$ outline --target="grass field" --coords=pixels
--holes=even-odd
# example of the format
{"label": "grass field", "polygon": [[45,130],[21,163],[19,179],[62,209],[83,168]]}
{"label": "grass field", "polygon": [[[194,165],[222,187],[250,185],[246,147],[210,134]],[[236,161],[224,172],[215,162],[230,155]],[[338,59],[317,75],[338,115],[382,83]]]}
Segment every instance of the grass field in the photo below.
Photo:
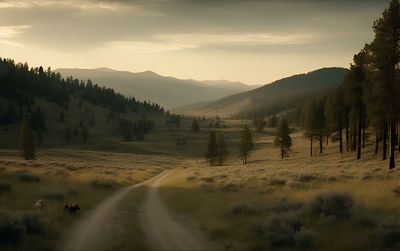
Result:
{"label": "grass field", "polygon": [[[355,153],[338,154],[337,143],[324,144],[324,154],[320,155],[315,148],[315,157],[309,157],[309,143],[298,128],[292,128],[293,147],[288,157],[281,161],[279,151],[272,143],[277,129],[265,129],[261,134],[252,130],[255,146],[247,165],[242,165],[238,155],[238,145],[239,131],[246,121],[221,121],[218,128],[210,128],[208,120],[199,122],[200,132],[190,132],[191,118],[183,119],[179,128],[166,123],[165,119],[158,117],[155,122],[155,128],[146,136],[144,141],[122,142],[120,138],[107,137],[105,141],[95,133],[86,145],[75,143],[64,145],[56,140],[37,149],[37,160],[27,161],[21,159],[17,150],[0,149],[0,199],[1,205],[0,222],[6,218],[18,225],[25,214],[32,214],[32,204],[39,199],[44,199],[45,207],[42,214],[34,216],[38,231],[20,233],[17,243],[2,244],[2,249],[53,249],[66,232],[69,226],[85,212],[89,211],[118,188],[139,182],[167,169],[176,169],[163,184],[160,191],[168,206],[174,213],[194,219],[210,238],[224,243],[227,249],[321,249],[325,250],[356,249],[395,249],[400,244],[400,219],[398,211],[400,204],[400,171],[387,169],[388,163],[373,154],[373,143],[370,139],[360,161],[355,159]],[[128,250],[132,247],[146,248],[138,217],[138,211],[145,195],[146,187],[129,194],[127,199],[119,205],[121,216],[129,219],[121,228],[120,239],[116,240],[116,249]],[[208,166],[204,156],[208,132],[223,131],[228,146],[229,156],[223,166]],[[77,216],[66,215],[62,208],[66,201],[77,201],[82,209]],[[7,140],[12,139],[13,133],[1,136]],[[184,138],[185,144],[177,143]]]}
{"label": "grass field", "polygon": [[179,169],[164,182],[161,192],[168,206],[179,214],[189,215],[199,222],[203,230],[209,233],[210,238],[223,241],[227,247],[261,250],[274,249],[311,249],[336,250],[397,249],[400,242],[400,217],[398,209],[400,206],[399,169],[389,170],[387,161],[381,161],[379,156],[373,154],[372,139],[363,151],[362,160],[356,160],[355,153],[338,154],[338,144],[324,145],[324,154],[317,153],[313,158],[309,157],[309,142],[303,138],[301,131],[295,131],[292,135],[293,146],[288,158],[281,160],[278,149],[273,145],[274,129],[268,129],[262,133],[254,133],[255,148],[247,165],[243,165],[237,156],[234,129],[226,129],[231,155],[224,166],[208,166],[203,159],[194,160],[183,168]]}

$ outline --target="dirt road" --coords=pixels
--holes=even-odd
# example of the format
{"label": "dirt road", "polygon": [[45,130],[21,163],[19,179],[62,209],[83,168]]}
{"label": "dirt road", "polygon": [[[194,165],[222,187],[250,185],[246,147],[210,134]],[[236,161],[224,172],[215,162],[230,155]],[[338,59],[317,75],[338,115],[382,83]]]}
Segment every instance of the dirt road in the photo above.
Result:
{"label": "dirt road", "polygon": [[166,171],[150,179],[140,183],[130,186],[119,191],[105,200],[98,206],[90,214],[83,217],[83,220],[78,221],[72,228],[66,239],[59,248],[61,250],[109,250],[114,248],[113,243],[114,245],[113,239],[121,230],[119,222],[118,211],[116,214],[117,205],[129,192],[138,187],[143,185],[150,184],[169,171]]}
{"label": "dirt road", "polygon": [[141,218],[149,248],[153,250],[212,250],[221,249],[213,243],[209,242],[202,234],[199,230],[189,224],[185,224],[185,222],[179,221],[173,218],[162,201],[158,193],[158,189],[162,180],[172,173],[168,172],[156,179],[149,187],[147,198],[143,207]]}
{"label": "dirt road", "polygon": [[[140,214],[141,222],[146,238],[148,248],[154,250],[214,250],[219,249],[212,243],[208,242],[206,238],[194,227],[187,227],[191,224],[184,224],[171,217],[170,213],[161,200],[158,193],[158,188],[163,179],[170,175],[172,171],[166,171],[149,180],[124,188],[105,200],[89,214],[85,216],[72,227],[70,233],[59,248],[61,250],[110,250],[115,249],[115,240],[118,235],[127,233],[121,233],[122,229],[118,211],[118,205],[130,191],[140,186],[148,186],[148,193]],[[134,246],[128,249],[135,249]]]}

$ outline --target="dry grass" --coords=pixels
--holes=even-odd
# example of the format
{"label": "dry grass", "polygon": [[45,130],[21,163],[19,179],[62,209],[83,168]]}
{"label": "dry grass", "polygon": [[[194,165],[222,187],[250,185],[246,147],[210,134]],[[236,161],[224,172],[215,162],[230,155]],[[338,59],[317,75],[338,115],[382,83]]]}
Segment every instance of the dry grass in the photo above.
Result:
{"label": "dry grass", "polygon": [[[374,215],[378,225],[382,223],[378,212],[399,217],[398,209],[400,205],[398,194],[398,182],[400,175],[400,169],[388,170],[388,162],[379,160],[381,156],[374,156],[372,141],[363,149],[362,160],[356,160],[355,153],[349,153],[339,154],[337,144],[324,145],[324,152],[321,156],[314,148],[315,157],[309,157],[309,142],[303,138],[301,131],[292,134],[293,146],[288,158],[280,160],[279,150],[273,146],[274,130],[268,129],[262,133],[252,133],[255,141],[255,150],[251,153],[249,165],[243,166],[236,154],[237,143],[234,137],[238,128],[232,124],[229,128],[224,130],[227,136],[230,156],[226,164],[221,167],[211,167],[199,159],[195,159],[184,168],[178,170],[165,181],[161,192],[169,206],[177,213],[189,214],[199,222],[203,229],[209,233],[211,238],[227,241],[238,240],[249,247],[262,248],[271,248],[271,242],[267,239],[258,237],[251,229],[252,222],[267,220],[277,210],[287,207],[286,211],[297,210],[314,199],[320,193],[332,191],[345,192],[351,195],[354,200],[354,207],[365,207],[366,213]],[[352,218],[348,222],[337,224],[331,224],[318,220],[319,224],[313,223],[307,224],[319,230],[316,234],[313,229],[305,229],[301,235],[292,237],[293,243],[299,242],[301,247],[317,245],[313,237],[319,236],[317,241],[322,248],[331,250],[347,248],[359,249],[366,246],[368,234],[373,234],[366,227],[361,230],[347,225],[359,220]],[[236,214],[226,214],[235,204],[246,205],[244,202],[254,205],[263,213],[248,215],[244,213]],[[294,209],[290,205],[282,205],[282,200],[293,201]],[[391,248],[400,243],[400,237],[393,242]],[[332,243],[331,239],[333,235],[338,235],[336,243]],[[379,244],[367,242],[371,245],[380,248]],[[350,231],[355,238],[349,239]],[[225,189],[233,186],[236,189]],[[345,226],[350,230],[344,231]],[[353,234],[356,230],[360,234]],[[235,209],[243,209],[243,206]],[[370,222],[369,218],[364,222]]]}

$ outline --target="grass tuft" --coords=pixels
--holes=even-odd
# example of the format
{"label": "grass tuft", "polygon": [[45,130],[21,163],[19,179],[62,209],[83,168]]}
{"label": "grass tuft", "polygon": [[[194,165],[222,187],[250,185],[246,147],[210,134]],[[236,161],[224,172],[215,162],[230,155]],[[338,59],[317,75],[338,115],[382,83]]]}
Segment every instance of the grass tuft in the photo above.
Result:
{"label": "grass tuft", "polygon": [[10,183],[4,181],[0,181],[0,194],[2,194],[11,193],[12,191],[12,187]]}
{"label": "grass tuft", "polygon": [[116,185],[116,181],[112,179],[93,179],[90,184],[93,186],[97,188],[104,189],[110,189],[115,187]]}
{"label": "grass tuft", "polygon": [[40,176],[37,175],[29,172],[21,172],[17,174],[18,179],[23,182],[40,182]]}

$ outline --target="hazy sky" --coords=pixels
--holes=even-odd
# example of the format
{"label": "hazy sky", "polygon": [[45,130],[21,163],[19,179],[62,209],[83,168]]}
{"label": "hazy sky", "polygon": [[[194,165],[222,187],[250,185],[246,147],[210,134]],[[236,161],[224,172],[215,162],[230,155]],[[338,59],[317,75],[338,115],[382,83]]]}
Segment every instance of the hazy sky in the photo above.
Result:
{"label": "hazy sky", "polygon": [[152,70],[162,75],[203,80],[208,79],[224,79],[253,84],[264,84],[283,77],[312,70],[323,67],[336,66],[348,67],[353,55],[373,39],[372,24],[388,5],[388,0],[338,0],[334,1],[322,0],[309,1],[295,0],[291,1],[231,0],[136,0],[102,1],[48,0],[16,1],[0,0],[0,57],[9,57],[19,61],[27,62],[32,66],[84,68],[108,67],[120,70],[139,71]]}

